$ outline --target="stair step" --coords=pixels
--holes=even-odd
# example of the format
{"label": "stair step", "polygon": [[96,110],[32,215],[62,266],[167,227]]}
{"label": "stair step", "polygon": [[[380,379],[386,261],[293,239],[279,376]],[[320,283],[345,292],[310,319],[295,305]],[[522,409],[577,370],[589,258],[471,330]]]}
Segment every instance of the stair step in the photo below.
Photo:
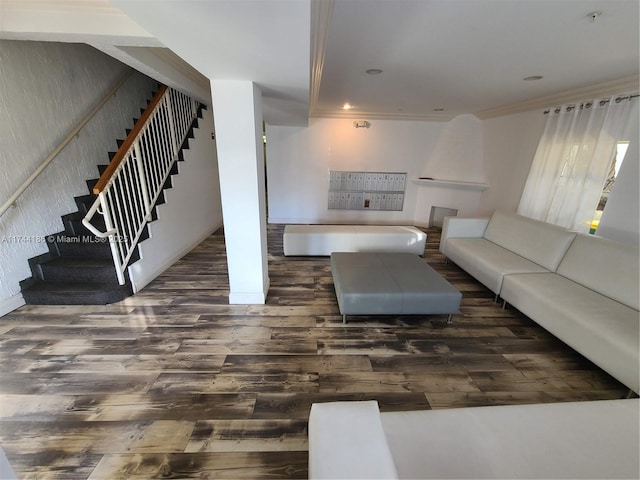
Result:
{"label": "stair step", "polygon": [[113,260],[109,258],[74,257],[66,256],[62,256],[50,259],[39,265],[42,275],[40,279],[46,282],[77,282],[102,283],[117,282],[117,277]]}
{"label": "stair step", "polygon": [[29,266],[32,273],[32,277],[35,279],[42,280],[43,278],[43,274],[41,268],[41,264],[51,260],[52,259],[57,258],[57,255],[52,252],[48,252],[28,259]]}
{"label": "stair step", "polygon": [[[112,283],[64,282],[65,283],[57,283],[38,281],[34,281],[28,286],[23,286],[22,294],[27,304],[40,305],[103,305],[120,301],[126,298],[132,294],[132,289],[130,284],[120,285]],[[29,281],[24,281],[24,285],[28,285]]]}
{"label": "stair step", "polygon": [[87,257],[106,258],[110,259],[112,256],[108,239],[99,238],[92,235],[69,235],[65,232],[60,232],[47,237],[47,242],[50,252],[57,256]]}
{"label": "stair step", "polygon": [[88,211],[96,200],[97,196],[93,194],[86,195],[74,197],[75,202],[78,207],[78,211],[84,216]]}
{"label": "stair step", "polygon": [[[71,236],[76,236],[80,235],[84,236],[88,235],[92,236],[94,235],[90,230],[86,228],[82,222],[85,216],[86,215],[79,212],[73,213],[61,216],[67,234]],[[93,217],[91,222],[97,229],[104,232],[106,229],[104,218],[98,214]]]}
{"label": "stair step", "polygon": [[154,207],[164,204],[166,201],[164,191],[163,189],[158,196],[155,203]]}
{"label": "stair step", "polygon": [[[90,194],[74,197],[79,211],[62,216],[65,231],[48,236],[46,240],[49,252],[30,258],[29,262],[33,275],[19,283],[23,296],[27,304],[65,304],[69,305],[90,304],[106,304],[120,301],[132,294],[132,288],[129,282],[123,286],[118,285],[109,239],[96,237],[82,224],[82,220],[97,198],[92,192],[99,179],[93,179],[85,181]],[[177,162],[173,167],[152,209],[150,222],[158,219],[157,206],[166,202],[164,190],[173,187],[172,175],[180,173]],[[198,127],[197,117],[185,138],[178,156],[179,161],[184,161],[183,150],[189,149],[189,139],[194,137],[194,128]],[[102,231],[106,230],[103,217],[97,214],[92,221],[94,226]],[[149,228],[148,223],[140,235],[139,243],[149,238]],[[139,249],[135,247],[129,265],[140,259]],[[108,168],[107,164],[97,165],[100,176]],[[113,200],[119,204],[127,203],[128,197]],[[202,110],[207,107],[200,105],[198,109],[198,118],[202,118]],[[113,158],[116,152],[109,152],[109,159]],[[118,148],[125,140],[117,140]],[[132,129],[126,129],[127,136]],[[134,124],[139,120],[134,118]]]}
{"label": "stair step", "polygon": [[91,180],[86,180],[86,184],[90,193],[92,193],[93,188],[97,183],[99,179],[89,179]]}

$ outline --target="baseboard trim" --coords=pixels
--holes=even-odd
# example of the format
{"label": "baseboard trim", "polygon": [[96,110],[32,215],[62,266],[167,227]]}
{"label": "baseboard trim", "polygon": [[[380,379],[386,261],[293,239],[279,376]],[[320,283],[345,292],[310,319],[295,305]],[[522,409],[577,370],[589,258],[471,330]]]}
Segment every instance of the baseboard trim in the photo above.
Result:
{"label": "baseboard trim", "polygon": [[263,289],[263,292],[230,292],[229,297],[229,304],[250,305],[260,305],[265,304],[268,293],[270,286],[270,280],[268,276],[263,280],[265,281]]}
{"label": "baseboard trim", "polygon": [[26,303],[21,293],[20,293],[6,299],[0,300],[0,317],[5,315],[26,304]]}
{"label": "baseboard trim", "polygon": [[135,279],[135,273],[132,269],[135,264],[129,267],[129,277],[133,280],[131,280],[133,292],[134,294],[140,291],[175,263],[181,258],[192,250],[216,231],[221,228],[223,224],[221,222],[210,229],[180,250],[152,271]]}

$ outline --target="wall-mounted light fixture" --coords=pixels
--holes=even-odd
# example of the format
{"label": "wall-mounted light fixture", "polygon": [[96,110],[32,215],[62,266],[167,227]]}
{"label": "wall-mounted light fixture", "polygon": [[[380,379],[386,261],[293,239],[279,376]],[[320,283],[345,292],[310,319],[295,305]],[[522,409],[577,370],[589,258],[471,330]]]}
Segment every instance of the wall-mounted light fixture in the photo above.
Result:
{"label": "wall-mounted light fixture", "polygon": [[353,124],[355,128],[368,128],[371,126],[370,122],[369,122],[365,120],[357,120],[353,122]]}

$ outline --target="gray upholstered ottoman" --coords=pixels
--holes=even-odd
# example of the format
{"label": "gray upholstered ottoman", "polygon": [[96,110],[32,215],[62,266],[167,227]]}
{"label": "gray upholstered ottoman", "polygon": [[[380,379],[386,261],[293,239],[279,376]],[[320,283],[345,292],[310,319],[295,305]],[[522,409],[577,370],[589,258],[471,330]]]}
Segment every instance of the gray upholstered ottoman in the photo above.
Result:
{"label": "gray upholstered ottoman", "polygon": [[458,313],[462,296],[460,292],[415,254],[405,253],[340,252],[333,252],[331,256],[331,268],[339,307],[345,324],[347,315],[406,314],[449,314],[448,322],[451,323],[451,315]]}

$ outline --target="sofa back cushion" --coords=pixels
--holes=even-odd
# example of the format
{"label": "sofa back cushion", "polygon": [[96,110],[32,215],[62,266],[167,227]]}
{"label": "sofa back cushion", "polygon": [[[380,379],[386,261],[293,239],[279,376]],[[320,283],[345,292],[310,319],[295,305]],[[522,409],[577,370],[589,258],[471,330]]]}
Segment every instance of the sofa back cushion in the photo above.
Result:
{"label": "sofa back cushion", "polygon": [[562,259],[577,234],[561,227],[512,213],[496,211],[491,218],[484,234],[484,238],[533,262],[555,272]]}
{"label": "sofa back cushion", "polygon": [[574,241],[558,268],[557,273],[595,291],[637,310],[639,309],[639,251],[637,246],[623,244],[601,237],[590,235],[580,234]]}

